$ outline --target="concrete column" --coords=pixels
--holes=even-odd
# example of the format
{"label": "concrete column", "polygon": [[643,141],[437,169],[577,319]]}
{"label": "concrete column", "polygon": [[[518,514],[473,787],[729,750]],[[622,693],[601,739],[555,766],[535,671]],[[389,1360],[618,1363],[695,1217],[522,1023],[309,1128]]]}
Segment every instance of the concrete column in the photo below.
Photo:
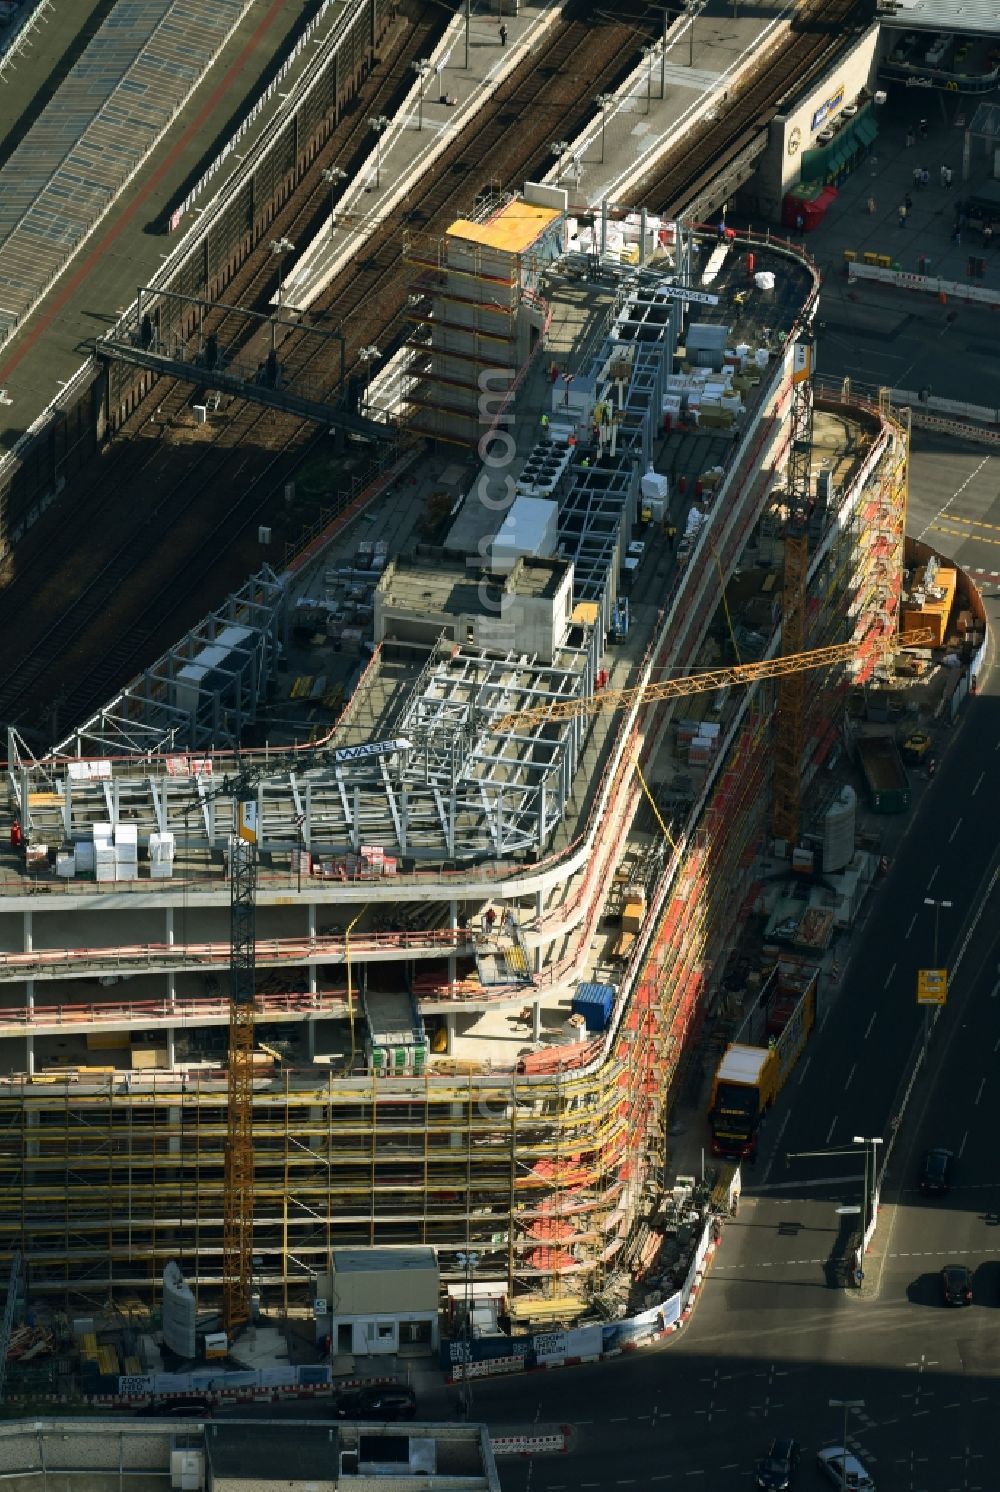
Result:
{"label": "concrete column", "polygon": [[454,1046],[456,1034],[456,1026],[457,1022],[455,1013],[447,1013],[445,1016],[445,1028],[447,1040],[447,1054],[452,1055],[454,1051]]}
{"label": "concrete column", "polygon": [[532,1005],[532,1040],[536,1042],[541,1039],[541,1010],[539,1001],[535,1001]]}
{"label": "concrete column", "polygon": [[[460,1150],[465,1149],[465,1136],[460,1127],[456,1127],[449,1136],[450,1148]],[[451,1117],[456,1121],[456,1126],[460,1126],[465,1116],[465,1106],[461,1101],[450,1105]],[[453,1024],[449,1031],[449,1042],[453,1029]],[[452,1017],[446,1018],[453,1021]]]}
{"label": "concrete column", "polygon": [[[533,965],[533,972],[537,975],[541,973],[543,958],[543,951],[541,943],[533,949],[532,957]],[[544,902],[544,894],[541,890],[535,893],[536,906],[535,911],[536,923],[540,926],[543,914]]]}
{"label": "concrete column", "polygon": [[[307,935],[310,940],[315,939],[317,935],[317,915],[318,909],[316,903],[309,903],[306,908],[307,916]],[[308,989],[309,994],[314,996],[318,993],[317,974],[317,964],[313,962],[307,965]],[[314,1036],[311,1036],[311,1045],[314,1049]],[[314,1055],[315,1050],[310,1050],[310,1056]]]}
{"label": "concrete column", "polygon": [[166,1029],[165,1034],[166,1046],[167,1066],[172,1070],[175,1066],[176,1059],[175,1048],[175,1029],[171,1027]]}
{"label": "concrete column", "polygon": [[[40,1122],[40,1112],[35,1109],[28,1109],[25,1114],[25,1122],[27,1130],[38,1129]],[[27,1159],[36,1159],[39,1154],[39,1140],[25,1139],[25,1155]]]}
{"label": "concrete column", "polygon": [[[174,911],[173,907],[166,907],[165,912],[165,940],[168,947],[173,947],[175,943]],[[175,971],[171,970],[167,972],[167,999],[172,1006],[176,1000],[176,976]]]}
{"label": "concrete column", "polygon": [[[31,910],[26,910],[23,914],[23,946],[25,952],[33,952],[33,914]],[[34,1037],[29,1032],[26,1037],[26,1069],[29,1075],[34,1075],[35,1071]],[[25,986],[25,999],[26,1007],[29,1012],[34,1010],[34,979],[27,979]]]}
{"label": "concrete column", "polygon": [[[26,1069],[29,1075],[34,1075],[35,1069],[35,1060],[33,1036],[29,1033],[26,1037]],[[26,997],[26,1007],[29,1012],[34,1010],[34,980],[27,980],[25,985]]]}
{"label": "concrete column", "polygon": [[178,1133],[170,1135],[168,1143],[168,1153],[172,1155],[179,1155],[181,1148],[180,1130],[182,1111],[180,1106],[170,1106],[168,1113],[168,1123],[171,1128],[176,1128]]}
{"label": "concrete column", "polygon": [[[453,899],[449,903],[449,929],[453,935],[457,933],[458,927],[458,912],[457,901]],[[448,980],[450,985],[454,985],[457,977],[457,960],[455,955],[451,954],[448,959]],[[449,1053],[451,1048],[449,1043]]]}
{"label": "concrete column", "polygon": [[316,1022],[314,1017],[308,1017],[306,1021],[307,1057],[310,1062],[315,1060],[316,1052]]}

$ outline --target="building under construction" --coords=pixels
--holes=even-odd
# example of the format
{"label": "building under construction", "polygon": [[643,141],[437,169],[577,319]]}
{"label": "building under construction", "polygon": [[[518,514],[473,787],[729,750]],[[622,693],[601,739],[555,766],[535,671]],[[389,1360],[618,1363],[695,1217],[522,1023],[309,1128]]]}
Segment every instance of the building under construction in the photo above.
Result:
{"label": "building under construction", "polygon": [[[508,370],[527,368],[517,395],[542,401],[521,422],[510,500],[462,552],[481,486],[471,454],[449,538],[399,554],[357,537],[307,577],[266,574],[48,756],[35,758],[10,734],[9,806],[16,839],[0,880],[0,1253],[23,1249],[30,1296],[71,1304],[157,1300],[164,1265],[177,1259],[204,1307],[217,1305],[224,1273],[231,886],[236,818],[230,746],[277,686],[292,698],[307,670],[286,667],[299,630],[362,638],[348,688],[318,739],[250,753],[257,852],[252,1110],[253,1280],[266,1304],[308,1312],[333,1248],[433,1245],[444,1281],[462,1281],[474,1253],[477,1289],[503,1299],[514,1324],[605,1315],[656,1249],[669,1118],[706,1019],[721,1033],[754,976],[737,952],[741,929],[760,912],[764,865],[822,869],[774,952],[790,985],[810,979],[818,924],[850,921],[872,869],[848,831],[828,828],[839,806],[828,771],[852,694],[887,673],[901,590],[908,433],[900,414],[819,385],[810,364],[819,275],[798,246],[729,238],[700,242],[677,225],[638,226],[619,254],[565,252],[564,213],[509,204],[420,255],[412,419],[448,443],[442,469],[482,436],[470,401],[500,316]],[[603,288],[565,378],[532,333],[600,260]],[[840,643],[842,662],[817,672],[730,688],[734,668]],[[662,684],[710,669],[714,687],[674,697]],[[310,664],[309,696],[330,699],[329,675]]]}

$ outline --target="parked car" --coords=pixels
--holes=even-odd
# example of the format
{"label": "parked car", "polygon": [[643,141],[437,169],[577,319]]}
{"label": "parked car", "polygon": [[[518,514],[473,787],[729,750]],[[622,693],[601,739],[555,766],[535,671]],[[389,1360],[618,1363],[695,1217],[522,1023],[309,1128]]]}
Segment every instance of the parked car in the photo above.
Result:
{"label": "parked car", "polygon": [[416,1399],[413,1391],[407,1385],[372,1385],[346,1391],[336,1396],[333,1408],[334,1417],[347,1420],[364,1420],[389,1421],[414,1418],[416,1411]]}
{"label": "parked car", "polygon": [[920,1190],[927,1195],[942,1195],[947,1192],[951,1183],[951,1176],[953,1152],[941,1147],[934,1147],[926,1151],[923,1158],[920,1179]]}
{"label": "parked car", "polygon": [[180,1417],[194,1419],[212,1418],[213,1405],[206,1397],[190,1396],[155,1401],[148,1407],[137,1412],[141,1415],[152,1417]]}
{"label": "parked car", "polygon": [[965,1306],[973,1304],[972,1275],[968,1268],[961,1265],[948,1265],[941,1270],[941,1280],[944,1303],[949,1306]]}
{"label": "parked car", "polygon": [[837,1488],[848,1488],[852,1492],[875,1492],[874,1483],[863,1464],[854,1454],[840,1446],[831,1446],[820,1451],[817,1456],[817,1466]]}
{"label": "parked car", "polygon": [[792,1486],[799,1459],[799,1449],[797,1441],[779,1438],[772,1441],[766,1456],[756,1463],[755,1478],[756,1486],[769,1492],[784,1492]]}

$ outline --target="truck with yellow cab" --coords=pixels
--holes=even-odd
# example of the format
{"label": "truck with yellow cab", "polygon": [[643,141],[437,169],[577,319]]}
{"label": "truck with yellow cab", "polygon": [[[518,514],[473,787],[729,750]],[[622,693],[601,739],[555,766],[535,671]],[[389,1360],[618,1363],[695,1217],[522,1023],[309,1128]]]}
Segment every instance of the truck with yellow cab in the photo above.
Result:
{"label": "truck with yellow cab", "polygon": [[755,1160],[761,1123],[798,1060],[815,1022],[818,967],[790,961],[774,965],[737,1035],[738,1039],[727,1046],[714,1077],[709,1106],[713,1155],[735,1159]]}

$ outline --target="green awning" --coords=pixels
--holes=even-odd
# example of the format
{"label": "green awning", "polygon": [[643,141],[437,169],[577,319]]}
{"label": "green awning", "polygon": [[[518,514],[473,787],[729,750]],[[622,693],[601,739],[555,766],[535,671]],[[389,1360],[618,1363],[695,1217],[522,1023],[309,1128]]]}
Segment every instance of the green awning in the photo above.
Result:
{"label": "green awning", "polygon": [[858,137],[865,145],[872,144],[878,136],[878,126],[873,116],[869,113],[862,117],[857,123],[856,130]]}
{"label": "green awning", "polygon": [[842,149],[838,148],[832,152],[825,165],[825,173],[828,175],[836,175],[844,166],[847,157]]}

